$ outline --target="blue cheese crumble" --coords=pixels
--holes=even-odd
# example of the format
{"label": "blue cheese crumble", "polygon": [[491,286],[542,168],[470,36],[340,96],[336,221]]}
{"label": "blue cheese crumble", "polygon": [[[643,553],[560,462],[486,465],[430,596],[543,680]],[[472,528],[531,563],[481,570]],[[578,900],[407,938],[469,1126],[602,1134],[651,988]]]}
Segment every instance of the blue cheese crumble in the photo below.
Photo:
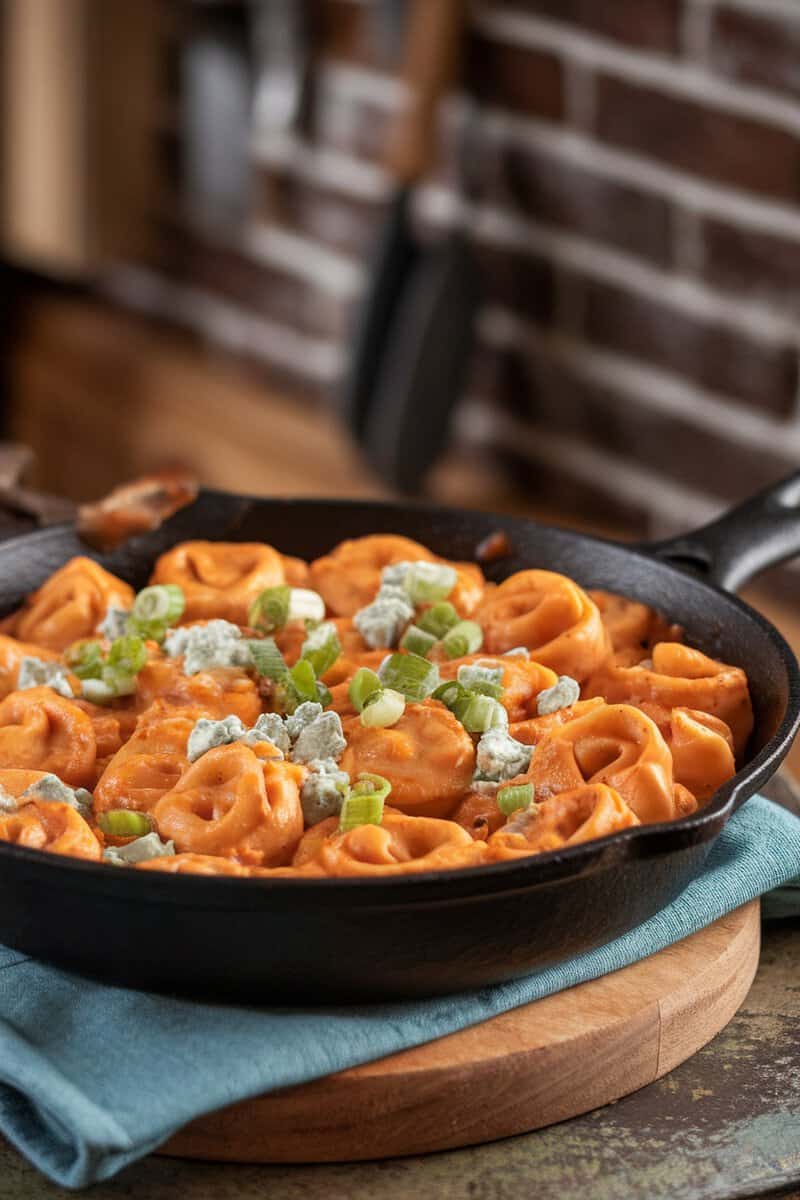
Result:
{"label": "blue cheese crumble", "polygon": [[318,719],[323,714],[323,707],[319,702],[308,701],[300,704],[293,713],[284,719],[286,733],[291,740],[295,741],[306,726]]}
{"label": "blue cheese crumble", "polygon": [[238,626],[221,619],[215,619],[202,626],[185,627],[177,629],[167,635],[164,644],[164,652],[171,657],[184,656],[183,671],[187,676],[216,667],[253,667],[251,652]]}
{"label": "blue cheese crumble", "polygon": [[333,758],[311,760],[307,765],[309,773],[301,788],[301,805],[305,822],[309,826],[314,825],[329,817],[338,815],[341,809],[344,797],[348,791],[350,781],[348,773],[340,769]]}
{"label": "blue cheese crumble", "polygon": [[103,620],[96,628],[97,633],[111,641],[126,635],[131,611],[111,605],[108,609]]}
{"label": "blue cheese crumble", "polygon": [[0,813],[8,813],[16,811],[18,807],[18,802],[17,798],[13,796],[0,784]]}
{"label": "blue cheese crumble", "polygon": [[383,584],[374,601],[357,612],[353,618],[353,623],[370,648],[392,648],[396,646],[404,629],[414,616],[414,609],[405,591],[399,587]]}
{"label": "blue cheese crumble", "polygon": [[74,789],[66,784],[57,776],[51,773],[46,773],[42,778],[31,784],[20,796],[21,804],[27,800],[34,800],[65,803],[74,808],[85,818],[91,813],[93,802],[93,798],[90,792],[82,787]]}
{"label": "blue cheese crumble", "polygon": [[20,663],[17,684],[19,691],[40,686],[48,686],[60,695],[66,698],[73,698],[74,693],[69,681],[66,670],[62,665],[56,662],[45,661],[33,656],[25,656]]}
{"label": "blue cheese crumble", "polygon": [[219,720],[199,718],[190,733],[187,742],[187,757],[190,762],[194,762],[209,751],[220,746],[241,742],[250,746],[265,742],[273,744],[281,758],[289,748],[289,738],[282,720],[277,714],[265,714],[260,716],[254,726],[249,730],[235,714]]}
{"label": "blue cheese crumble", "polygon": [[327,711],[314,719],[301,730],[295,742],[291,755],[293,762],[308,763],[315,760],[326,759],[338,760],[346,747],[346,741],[343,735],[340,716],[337,712]]}
{"label": "blue cheese crumble", "polygon": [[491,729],[480,737],[476,754],[476,780],[499,782],[511,779],[526,772],[530,764],[533,748],[517,741],[502,729]]}
{"label": "blue cheese crumble", "polygon": [[573,705],[580,699],[580,686],[574,678],[566,675],[558,676],[557,682],[549,688],[545,689],[539,693],[537,700],[537,711],[539,716],[548,715]]}
{"label": "blue cheese crumble", "polygon": [[107,862],[119,866],[131,866],[154,858],[175,855],[174,841],[163,842],[155,831],[130,842],[123,846],[106,848],[103,852],[103,859]]}
{"label": "blue cheese crumble", "polygon": [[503,653],[503,657],[526,659],[530,659],[530,652],[528,648],[524,646],[517,646],[510,649]]}

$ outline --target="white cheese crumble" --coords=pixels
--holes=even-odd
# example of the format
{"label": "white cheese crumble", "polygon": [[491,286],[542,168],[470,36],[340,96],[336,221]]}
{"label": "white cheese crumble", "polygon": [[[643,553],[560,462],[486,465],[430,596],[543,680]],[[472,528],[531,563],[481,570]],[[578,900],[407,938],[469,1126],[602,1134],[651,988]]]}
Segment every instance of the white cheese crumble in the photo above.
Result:
{"label": "white cheese crumble", "polygon": [[325,615],[325,604],[322,596],[313,590],[302,588],[290,588],[288,620],[303,620],[322,621]]}
{"label": "white cheese crumble", "polygon": [[562,674],[554,685],[540,692],[537,698],[537,711],[539,716],[551,714],[564,708],[570,707],[580,699],[580,686],[574,678]]}
{"label": "white cheese crumble", "polygon": [[241,742],[250,746],[263,742],[269,742],[276,747],[278,757],[282,757],[289,747],[289,739],[282,719],[276,714],[265,714],[259,717],[255,725],[248,729],[237,716],[231,715],[219,720],[199,718],[190,733],[187,742],[187,757],[190,762],[194,762],[209,751],[220,746]]}
{"label": "white cheese crumble", "polygon": [[93,798],[90,792],[83,788],[73,788],[66,784],[55,774],[47,773],[40,779],[31,784],[21,795],[20,802],[34,799],[49,802],[56,802],[65,803],[77,810],[85,818],[91,811],[93,803]]}
{"label": "white cheese crumble", "polygon": [[175,855],[174,841],[163,842],[155,831],[129,842],[124,846],[106,848],[103,852],[103,859],[113,865],[124,866],[132,865],[152,859],[161,857]]}
{"label": "white cheese crumble", "polygon": [[301,805],[305,822],[309,826],[314,825],[327,818],[339,814],[350,781],[348,773],[340,769],[333,758],[311,760],[307,765],[310,772],[302,785],[301,794]]}
{"label": "white cheese crumble", "polygon": [[22,690],[40,686],[49,686],[60,695],[66,698],[73,698],[74,694],[64,666],[56,662],[45,661],[33,656],[25,656],[21,661],[18,674],[17,689]]}
{"label": "white cheese crumble", "polygon": [[414,616],[414,609],[405,592],[401,588],[383,585],[373,602],[360,610],[353,616],[353,623],[370,648],[388,648],[396,646],[405,627]]}
{"label": "white cheese crumble", "polygon": [[331,759],[338,760],[346,747],[346,741],[343,735],[340,716],[337,712],[327,711],[314,719],[301,730],[294,744],[291,756],[294,762],[308,763],[320,759]]}
{"label": "white cheese crumble", "polygon": [[203,626],[182,627],[168,634],[164,643],[164,652],[171,657],[184,656],[183,671],[187,676],[216,667],[253,667],[253,662],[250,650],[239,628],[230,622],[216,618]]}
{"label": "white cheese crumble", "polygon": [[103,620],[96,628],[97,633],[111,641],[126,635],[127,631],[128,620],[131,614],[128,610],[111,605],[108,609]]}
{"label": "white cheese crumble", "polygon": [[284,718],[285,728],[288,736],[292,741],[296,740],[303,729],[317,719],[323,712],[323,706],[317,702],[307,701],[300,704],[291,715]]}
{"label": "white cheese crumble", "polygon": [[480,737],[476,754],[476,780],[500,782],[511,779],[527,771],[532,755],[532,748],[517,741],[502,729],[491,729]]}

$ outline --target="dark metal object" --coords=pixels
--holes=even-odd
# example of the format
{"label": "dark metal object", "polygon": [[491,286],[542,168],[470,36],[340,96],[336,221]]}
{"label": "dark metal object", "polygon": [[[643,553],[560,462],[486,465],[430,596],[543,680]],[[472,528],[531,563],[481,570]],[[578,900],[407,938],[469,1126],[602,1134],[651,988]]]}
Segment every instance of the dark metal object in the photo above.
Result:
{"label": "dark metal object", "polygon": [[[588,587],[605,587],[653,604],[686,627],[691,642],[710,654],[745,667],[750,681],[756,721],[749,761],[701,812],[673,823],[638,827],[604,839],[525,860],[467,870],[381,879],[274,881],[159,875],[59,858],[0,844],[0,941],[43,959],[109,980],[140,987],[220,994],[253,1002],[292,997],[310,1002],[451,992],[515,977],[613,939],[659,910],[701,871],[710,847],[732,812],[773,775],[789,748],[800,721],[800,669],[778,630],[743,602],[671,564],[675,556],[701,562],[709,580],[716,578],[718,552],[725,578],[743,579],[742,561],[761,568],[800,552],[800,516],[786,516],[800,485],[797,475],[692,536],[656,546],[654,553],[517,518],[397,503],[254,499],[207,491],[154,533],[135,539],[99,560],[138,587],[146,582],[154,556],[181,539],[266,540],[291,553],[313,558],[343,538],[383,531],[401,532],[454,559],[470,559],[478,542],[499,529],[507,534],[514,554],[485,567],[494,580],[531,565],[564,572]],[[8,611],[70,555],[84,550],[72,526],[61,526],[14,539],[0,547],[0,611]]]}

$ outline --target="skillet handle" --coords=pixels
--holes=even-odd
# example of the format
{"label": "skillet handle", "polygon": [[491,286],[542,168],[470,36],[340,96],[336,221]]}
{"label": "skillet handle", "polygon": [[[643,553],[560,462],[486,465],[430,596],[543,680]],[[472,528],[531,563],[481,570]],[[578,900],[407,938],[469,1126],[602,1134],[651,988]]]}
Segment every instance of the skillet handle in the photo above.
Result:
{"label": "skillet handle", "polygon": [[714,521],[694,531],[676,538],[648,544],[644,549],[655,557],[690,571],[722,589],[733,592],[759,573],[800,553],[800,472],[796,472],[730,510]]}

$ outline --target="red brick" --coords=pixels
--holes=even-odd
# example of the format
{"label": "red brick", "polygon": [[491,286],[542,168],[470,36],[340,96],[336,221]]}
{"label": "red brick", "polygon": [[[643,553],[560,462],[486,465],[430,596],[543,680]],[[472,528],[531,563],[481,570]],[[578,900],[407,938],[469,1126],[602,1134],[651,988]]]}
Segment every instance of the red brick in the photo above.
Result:
{"label": "red brick", "polygon": [[570,164],[548,153],[515,143],[498,142],[486,150],[482,191],[484,196],[522,216],[614,245],[639,256],[666,265],[671,259],[671,207],[664,198],[600,176],[585,168]]}
{"label": "red brick", "polygon": [[779,306],[787,307],[797,311],[800,306],[800,241],[736,226],[723,221],[707,218],[702,225],[704,276],[715,285],[741,292],[751,297],[762,297]]}
{"label": "red brick", "polygon": [[476,245],[475,249],[481,269],[485,301],[511,308],[526,317],[544,325],[550,324],[553,318],[555,303],[555,282],[552,264],[538,256],[486,245]]}
{"label": "red brick", "polygon": [[499,402],[503,402],[532,425],[629,460],[692,489],[732,501],[744,497],[797,468],[797,458],[779,453],[778,445],[772,453],[754,449],[718,431],[711,432],[684,418],[653,411],[644,395],[639,402],[591,383],[565,366],[510,351],[482,351],[487,360],[478,369],[478,377]]}
{"label": "red brick", "polygon": [[264,201],[258,206],[266,222],[276,222],[365,262],[374,242],[385,207],[384,202],[367,200],[343,194],[309,178],[299,178],[274,170],[261,170],[260,184]]}
{"label": "red brick", "polygon": [[715,323],[702,321],[672,307],[658,303],[657,297],[647,298],[604,283],[584,280],[584,336],[593,344],[679,374],[731,399],[780,416],[793,412],[798,379],[797,352],[789,346],[776,346],[748,338],[740,332]]}
{"label": "red brick", "polygon": [[[502,4],[503,9],[537,16],[579,27],[596,34],[629,45],[670,54],[678,53],[680,37],[681,0],[555,0],[518,0],[513,5]],[[494,0],[495,7],[501,7],[501,0]]]}
{"label": "red brick", "polygon": [[491,41],[477,33],[469,38],[465,72],[467,88],[483,103],[554,121],[562,121],[564,114],[564,103],[562,69],[560,61],[553,54],[524,47]]}
{"label": "red brick", "polygon": [[160,271],[176,282],[203,291],[222,301],[232,303],[253,315],[285,325],[302,333],[325,338],[342,338],[349,327],[350,307],[347,302],[324,292],[309,282],[269,264],[258,262],[235,248],[213,243],[172,225],[162,227]]}
{"label": "red brick", "polygon": [[795,97],[800,97],[800,10],[796,17],[749,13],[723,7],[713,13],[711,30],[710,59],[713,69],[718,73],[739,82],[762,86],[768,89],[786,92]]}
{"label": "red brick", "polygon": [[596,133],[605,141],[697,175],[749,191],[788,200],[800,198],[800,139],[786,131],[762,122],[618,79],[605,76],[597,79]]}

